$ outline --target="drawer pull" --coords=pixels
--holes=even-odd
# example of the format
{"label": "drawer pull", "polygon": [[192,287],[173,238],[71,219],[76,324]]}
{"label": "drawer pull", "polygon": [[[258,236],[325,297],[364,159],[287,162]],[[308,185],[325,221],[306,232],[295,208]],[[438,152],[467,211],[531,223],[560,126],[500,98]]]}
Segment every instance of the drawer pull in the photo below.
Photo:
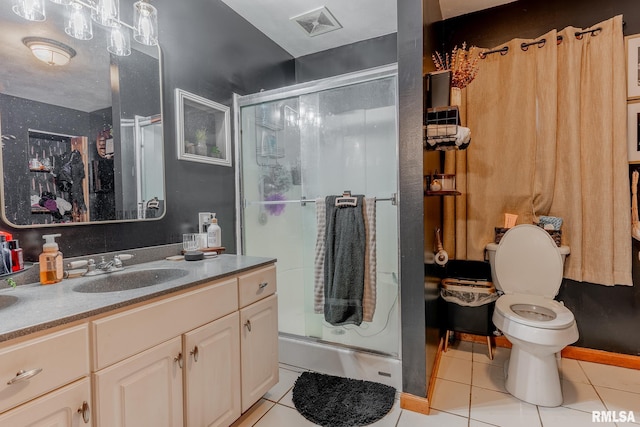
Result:
{"label": "drawer pull", "polygon": [[28,370],[30,371],[20,370],[16,375],[16,376],[7,382],[7,385],[11,385],[23,381],[27,380],[35,376],[41,372],[42,372],[42,368],[35,368],[37,369]]}
{"label": "drawer pull", "polygon": [[177,357],[174,358],[174,362],[177,362],[179,367],[182,369],[183,367],[183,358],[182,353],[179,353]]}
{"label": "drawer pull", "polygon": [[268,282],[263,282],[258,285],[259,289],[263,289],[268,286]]}
{"label": "drawer pull", "polygon": [[77,411],[81,415],[83,420],[86,425],[90,422],[90,414],[91,414],[89,405],[85,400],[82,405]]}
{"label": "drawer pull", "polygon": [[249,332],[251,332],[251,323],[249,319],[248,319],[245,324],[244,326],[248,329]]}
{"label": "drawer pull", "polygon": [[193,350],[189,354],[193,356],[195,362],[199,361],[198,360],[199,351],[198,346],[195,346]]}

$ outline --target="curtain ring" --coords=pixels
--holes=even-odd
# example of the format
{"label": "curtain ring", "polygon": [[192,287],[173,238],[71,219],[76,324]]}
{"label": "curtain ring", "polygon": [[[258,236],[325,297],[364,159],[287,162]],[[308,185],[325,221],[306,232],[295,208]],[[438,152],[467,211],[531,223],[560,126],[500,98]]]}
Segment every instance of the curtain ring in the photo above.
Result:
{"label": "curtain ring", "polygon": [[558,37],[557,35],[557,45],[560,45],[563,41],[563,36],[559,35]]}
{"label": "curtain ring", "polygon": [[544,47],[546,43],[546,39],[545,38],[541,39],[541,40],[537,42],[538,48],[542,48]]}
{"label": "curtain ring", "polygon": [[521,50],[526,51],[528,50],[529,44],[523,42],[520,47],[521,47]]}

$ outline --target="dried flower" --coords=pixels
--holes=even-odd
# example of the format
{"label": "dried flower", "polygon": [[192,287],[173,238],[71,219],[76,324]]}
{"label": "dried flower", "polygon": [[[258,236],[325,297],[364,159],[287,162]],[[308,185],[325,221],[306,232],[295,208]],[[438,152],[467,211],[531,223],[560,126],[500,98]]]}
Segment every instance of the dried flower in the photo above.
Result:
{"label": "dried flower", "polygon": [[478,47],[472,46],[467,50],[466,47],[466,42],[464,42],[460,50],[456,44],[450,56],[447,52],[443,58],[439,52],[435,52],[432,56],[437,71],[451,70],[451,79],[451,86],[462,89],[472,82],[478,73],[480,53]]}

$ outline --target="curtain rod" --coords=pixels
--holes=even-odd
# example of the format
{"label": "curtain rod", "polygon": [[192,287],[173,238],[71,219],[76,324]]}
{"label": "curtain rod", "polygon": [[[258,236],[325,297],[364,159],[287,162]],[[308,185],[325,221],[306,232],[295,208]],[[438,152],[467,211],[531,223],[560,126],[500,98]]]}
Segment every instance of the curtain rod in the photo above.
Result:
{"label": "curtain rod", "polygon": [[[582,39],[584,35],[589,33],[593,36],[597,36],[602,30],[602,27],[596,27],[598,28],[576,32],[575,31],[574,35],[578,41]],[[502,55],[506,55],[509,50],[509,46],[504,46],[503,48],[497,49],[481,52],[479,55],[481,59],[485,59],[487,55],[498,53]],[[520,46],[523,51],[527,51],[530,46],[537,45],[539,49],[543,47],[546,43],[546,39],[542,37],[542,39],[535,41],[527,43],[523,42]],[[563,40],[563,36],[558,34],[557,39],[558,46]]]}

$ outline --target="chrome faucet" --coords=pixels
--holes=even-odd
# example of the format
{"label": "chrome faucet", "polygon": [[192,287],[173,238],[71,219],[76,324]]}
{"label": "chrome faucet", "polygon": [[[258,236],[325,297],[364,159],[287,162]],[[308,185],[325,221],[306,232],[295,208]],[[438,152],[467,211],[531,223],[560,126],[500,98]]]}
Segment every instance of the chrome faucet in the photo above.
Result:
{"label": "chrome faucet", "polygon": [[69,269],[70,268],[86,267],[86,271],[81,275],[86,276],[91,276],[115,272],[124,270],[124,265],[122,261],[131,259],[134,256],[130,254],[115,254],[112,260],[108,261],[102,255],[99,264],[92,258],[85,261],[75,261],[68,264]]}

